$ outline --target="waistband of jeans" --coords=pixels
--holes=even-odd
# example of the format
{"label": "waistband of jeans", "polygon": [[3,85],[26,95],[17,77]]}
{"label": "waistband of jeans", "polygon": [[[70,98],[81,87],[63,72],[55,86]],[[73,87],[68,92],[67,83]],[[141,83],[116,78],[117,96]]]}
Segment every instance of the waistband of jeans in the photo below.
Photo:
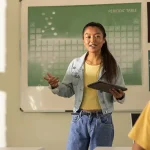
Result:
{"label": "waistband of jeans", "polygon": [[87,116],[91,115],[95,115],[102,114],[102,110],[90,111],[91,110],[86,111],[88,110],[83,110],[81,109],[76,112],[73,112],[72,115],[79,115],[77,114],[84,115],[89,115]]}

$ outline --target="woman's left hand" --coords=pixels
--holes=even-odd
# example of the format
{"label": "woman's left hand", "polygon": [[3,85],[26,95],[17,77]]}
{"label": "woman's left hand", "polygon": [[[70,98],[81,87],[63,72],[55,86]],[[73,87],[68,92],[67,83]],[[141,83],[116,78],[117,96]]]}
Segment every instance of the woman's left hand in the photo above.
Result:
{"label": "woman's left hand", "polygon": [[110,92],[116,99],[120,99],[124,97],[125,94],[122,90],[118,89],[120,90],[111,89]]}

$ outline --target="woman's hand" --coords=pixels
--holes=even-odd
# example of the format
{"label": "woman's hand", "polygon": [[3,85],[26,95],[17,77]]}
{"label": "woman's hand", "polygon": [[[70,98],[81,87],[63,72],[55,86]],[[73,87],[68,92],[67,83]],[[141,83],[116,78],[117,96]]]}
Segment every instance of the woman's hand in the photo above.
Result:
{"label": "woman's hand", "polygon": [[120,90],[111,89],[110,92],[116,99],[122,99],[124,96],[125,94],[122,90],[118,89]]}
{"label": "woman's hand", "polygon": [[58,78],[53,76],[49,73],[46,74],[48,75],[43,78],[48,81],[48,82],[51,86],[53,88],[59,87],[58,86],[59,79]]}

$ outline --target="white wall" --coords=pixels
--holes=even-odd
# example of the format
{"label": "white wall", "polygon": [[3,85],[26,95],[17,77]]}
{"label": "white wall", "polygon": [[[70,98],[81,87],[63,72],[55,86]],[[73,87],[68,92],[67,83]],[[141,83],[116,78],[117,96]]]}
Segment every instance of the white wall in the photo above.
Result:
{"label": "white wall", "polygon": [[[6,30],[7,34],[6,41],[6,50],[7,48],[6,55],[7,67],[5,73],[0,73],[0,91],[5,91],[7,95],[7,113],[6,117],[7,135],[7,146],[42,146],[46,148],[46,150],[65,150],[65,147],[69,130],[71,115],[68,113],[24,113],[19,110],[20,106],[20,86],[19,88],[20,82],[20,60],[19,37],[20,32],[19,27],[19,0],[7,0],[7,17],[6,21],[7,25]],[[129,112],[122,113],[124,112],[117,112],[113,114],[115,129],[115,135],[114,146],[131,146],[132,141],[128,139],[127,135],[131,127],[130,116]]]}

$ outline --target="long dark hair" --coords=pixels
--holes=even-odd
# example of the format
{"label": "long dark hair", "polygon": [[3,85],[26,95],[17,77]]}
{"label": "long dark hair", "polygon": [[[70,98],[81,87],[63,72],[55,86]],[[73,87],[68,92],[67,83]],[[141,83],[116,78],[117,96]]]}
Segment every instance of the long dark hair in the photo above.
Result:
{"label": "long dark hair", "polygon": [[[106,72],[105,75],[106,80],[111,83],[112,81],[113,83],[114,79],[116,79],[117,75],[117,64],[115,59],[111,53],[110,52],[107,45],[107,41],[105,39],[105,42],[102,47],[101,50],[101,55],[103,63],[103,67]],[[86,28],[90,26],[92,27],[96,27],[99,28],[103,35],[103,38],[106,38],[106,33],[104,27],[99,23],[93,22],[89,22],[91,23],[86,24],[83,29],[82,33],[83,39],[84,37],[84,33]]]}

